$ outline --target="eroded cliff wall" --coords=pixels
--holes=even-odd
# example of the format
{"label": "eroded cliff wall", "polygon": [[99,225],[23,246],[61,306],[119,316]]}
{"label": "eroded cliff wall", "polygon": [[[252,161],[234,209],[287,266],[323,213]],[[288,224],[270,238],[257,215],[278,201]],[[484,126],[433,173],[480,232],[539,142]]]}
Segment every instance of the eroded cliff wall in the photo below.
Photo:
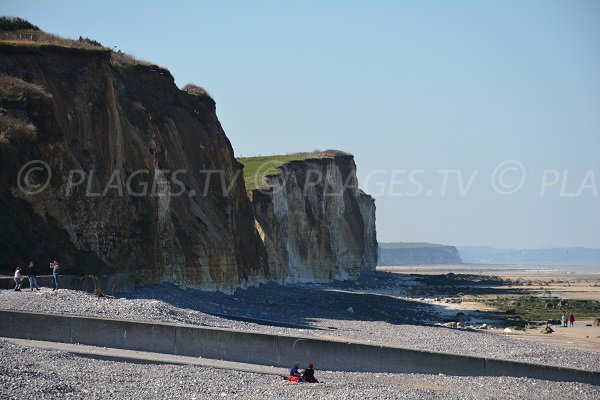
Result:
{"label": "eroded cliff wall", "polygon": [[[31,258],[45,266],[50,258],[60,258],[64,273],[92,273],[131,272],[143,283],[172,282],[176,284],[226,290],[264,280],[269,276],[264,246],[256,231],[251,205],[241,178],[241,166],[234,158],[232,148],[216,116],[214,101],[206,94],[191,94],[178,89],[168,71],[153,65],[121,62],[108,50],[89,50],[48,45],[0,44],[0,74],[4,85],[0,108],[4,122],[19,121],[22,126],[35,126],[35,135],[19,134],[18,129],[0,139],[0,220],[0,265],[10,268]],[[43,160],[52,171],[48,187],[35,195],[25,193],[17,185],[18,170],[30,160]],[[43,182],[44,172],[36,172],[28,177]]]}
{"label": "eroded cliff wall", "polygon": [[325,281],[335,279],[354,279],[362,272],[375,269],[378,248],[375,225],[375,206],[374,199],[357,188],[358,184],[353,156],[340,153],[324,157],[289,162],[278,168],[281,173],[267,177],[269,189],[255,189],[252,194],[254,210],[258,229],[266,247],[271,278],[284,282]]}

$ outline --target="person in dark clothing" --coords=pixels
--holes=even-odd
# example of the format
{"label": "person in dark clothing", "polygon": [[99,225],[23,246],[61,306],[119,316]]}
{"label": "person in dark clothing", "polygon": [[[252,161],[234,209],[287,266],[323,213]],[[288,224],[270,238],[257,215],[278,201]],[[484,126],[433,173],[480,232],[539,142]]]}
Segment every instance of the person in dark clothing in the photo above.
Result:
{"label": "person in dark clothing", "polygon": [[37,276],[35,267],[33,261],[30,261],[28,266],[28,270],[27,272],[31,291],[35,290],[34,289],[34,288],[39,291],[40,290],[37,284]]}
{"label": "person in dark clothing", "polygon": [[575,318],[573,313],[571,312],[568,318],[569,320],[570,327],[573,327],[574,326]]}
{"label": "person in dark clothing", "polygon": [[313,364],[309,363],[307,367],[304,371],[302,375],[302,379],[304,382],[311,383],[319,383],[319,381],[315,378],[314,373]]}

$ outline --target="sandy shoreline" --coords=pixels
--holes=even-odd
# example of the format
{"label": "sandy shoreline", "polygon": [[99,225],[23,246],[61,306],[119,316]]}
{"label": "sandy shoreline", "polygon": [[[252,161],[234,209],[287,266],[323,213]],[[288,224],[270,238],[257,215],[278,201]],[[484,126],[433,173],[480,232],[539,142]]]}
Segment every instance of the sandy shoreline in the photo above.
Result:
{"label": "sandy shoreline", "polygon": [[[562,347],[566,349],[578,349],[592,351],[600,351],[600,328],[596,327],[588,327],[587,324],[591,324],[592,320],[585,320],[576,322],[574,327],[565,328],[558,326],[553,326],[554,334],[543,334],[538,330],[514,331],[508,334],[517,339],[526,340]],[[566,352],[564,357],[568,358],[568,353]]]}
{"label": "sandy shoreline", "polygon": [[[600,274],[592,273],[562,272],[546,269],[537,270],[530,266],[468,265],[445,266],[439,265],[421,265],[417,266],[377,267],[377,271],[398,273],[404,275],[430,275],[434,276],[451,273],[458,274],[473,274],[483,276],[492,276],[512,281],[513,284],[498,286],[490,286],[490,289],[508,292],[516,291],[526,293],[533,296],[556,297],[563,299],[574,300],[600,301]],[[551,325],[555,332],[551,334],[542,334],[539,329],[513,330],[507,333],[502,330],[490,331],[500,335],[508,335],[516,339],[529,341],[561,347],[567,349],[578,349],[590,351],[600,351],[600,327],[594,326],[592,319],[576,320],[574,327],[565,328],[555,325]],[[487,311],[493,311],[493,308],[477,300],[485,296],[470,295],[467,300],[457,304],[449,304],[439,303],[447,310],[469,312],[474,310]],[[562,312],[557,310],[557,319]]]}
{"label": "sandy shoreline", "polygon": [[495,276],[509,280],[522,283],[502,287],[509,289],[519,289],[551,295],[567,299],[580,300],[593,300],[600,301],[600,273],[560,272],[545,266],[538,269],[533,266],[474,265],[420,265],[418,266],[407,266],[377,267],[377,271],[405,274],[436,275],[452,273],[457,274],[471,274],[487,276]]}

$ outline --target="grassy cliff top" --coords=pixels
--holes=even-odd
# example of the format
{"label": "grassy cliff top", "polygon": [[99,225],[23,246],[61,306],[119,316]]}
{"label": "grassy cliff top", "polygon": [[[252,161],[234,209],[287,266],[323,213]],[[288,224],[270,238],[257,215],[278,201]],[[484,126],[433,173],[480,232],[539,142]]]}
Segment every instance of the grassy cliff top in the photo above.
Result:
{"label": "grassy cliff top", "polygon": [[390,249],[399,248],[430,248],[449,247],[446,245],[438,244],[423,242],[405,242],[387,243],[383,243],[379,243],[380,248]]}
{"label": "grassy cliff top", "polygon": [[244,166],[244,178],[247,191],[251,191],[257,189],[265,189],[269,187],[266,177],[272,175],[278,175],[281,171],[277,168],[292,161],[300,161],[310,159],[333,158],[339,156],[349,156],[351,154],[336,150],[328,150],[324,151],[320,151],[297,153],[292,153],[284,155],[261,156],[253,157],[244,157],[236,159]]}
{"label": "grassy cliff top", "polygon": [[148,61],[138,59],[133,56],[118,50],[107,47],[95,40],[81,36],[77,39],[66,38],[42,31],[38,27],[23,19],[15,17],[0,16],[0,47],[11,49],[53,49],[67,51],[85,52],[87,54],[110,54],[111,62],[117,65],[151,67],[156,67],[166,71],[166,68],[156,66]]}
{"label": "grassy cliff top", "polygon": [[18,30],[16,31],[0,31],[0,43],[7,46],[22,47],[37,47],[52,46],[60,48],[76,49],[80,50],[106,52],[110,51],[110,49],[101,45],[99,42],[86,38],[81,37],[77,40],[65,38],[41,31],[25,30]]}

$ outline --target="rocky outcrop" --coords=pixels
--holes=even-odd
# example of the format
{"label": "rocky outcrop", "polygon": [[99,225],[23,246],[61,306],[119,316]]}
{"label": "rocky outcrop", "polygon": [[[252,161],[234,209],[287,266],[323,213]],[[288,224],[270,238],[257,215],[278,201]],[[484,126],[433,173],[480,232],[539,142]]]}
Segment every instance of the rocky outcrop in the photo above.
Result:
{"label": "rocky outcrop", "polygon": [[365,259],[365,263],[370,269],[374,269],[377,264],[379,249],[376,230],[376,214],[375,199],[361,190],[357,190],[356,197],[363,220],[364,232],[364,242],[365,248],[364,253]]}
{"label": "rocky outcrop", "polygon": [[[31,258],[45,266],[50,258],[60,258],[65,273],[91,273],[132,272],[143,283],[170,282],[181,285],[226,290],[264,280],[269,276],[265,250],[255,228],[252,210],[241,175],[241,165],[234,159],[232,148],[216,116],[214,101],[204,91],[189,93],[178,89],[169,71],[156,66],[123,59],[105,48],[92,49],[34,43],[16,44],[0,43],[0,74],[3,80],[0,112],[3,134],[0,138],[0,264],[7,270]],[[42,160],[51,170],[51,176],[41,170],[22,176],[37,184],[48,180],[48,187],[36,194],[27,194],[17,184],[19,169],[31,160]]]}
{"label": "rocky outcrop", "polygon": [[339,152],[328,152],[317,157],[287,162],[278,168],[280,173],[267,177],[269,189],[257,189],[252,192],[254,211],[257,227],[266,247],[271,279],[288,282],[325,281],[335,279],[354,279],[362,272],[375,268],[378,250],[375,226],[375,206],[373,198],[358,189],[358,184],[353,156]]}
{"label": "rocky outcrop", "polygon": [[462,263],[458,250],[454,246],[436,245],[429,244],[425,246],[418,244],[412,246],[409,244],[402,244],[402,246],[395,246],[392,244],[384,244],[379,250],[379,257],[377,265],[384,266],[412,265],[427,264],[458,264]]}

